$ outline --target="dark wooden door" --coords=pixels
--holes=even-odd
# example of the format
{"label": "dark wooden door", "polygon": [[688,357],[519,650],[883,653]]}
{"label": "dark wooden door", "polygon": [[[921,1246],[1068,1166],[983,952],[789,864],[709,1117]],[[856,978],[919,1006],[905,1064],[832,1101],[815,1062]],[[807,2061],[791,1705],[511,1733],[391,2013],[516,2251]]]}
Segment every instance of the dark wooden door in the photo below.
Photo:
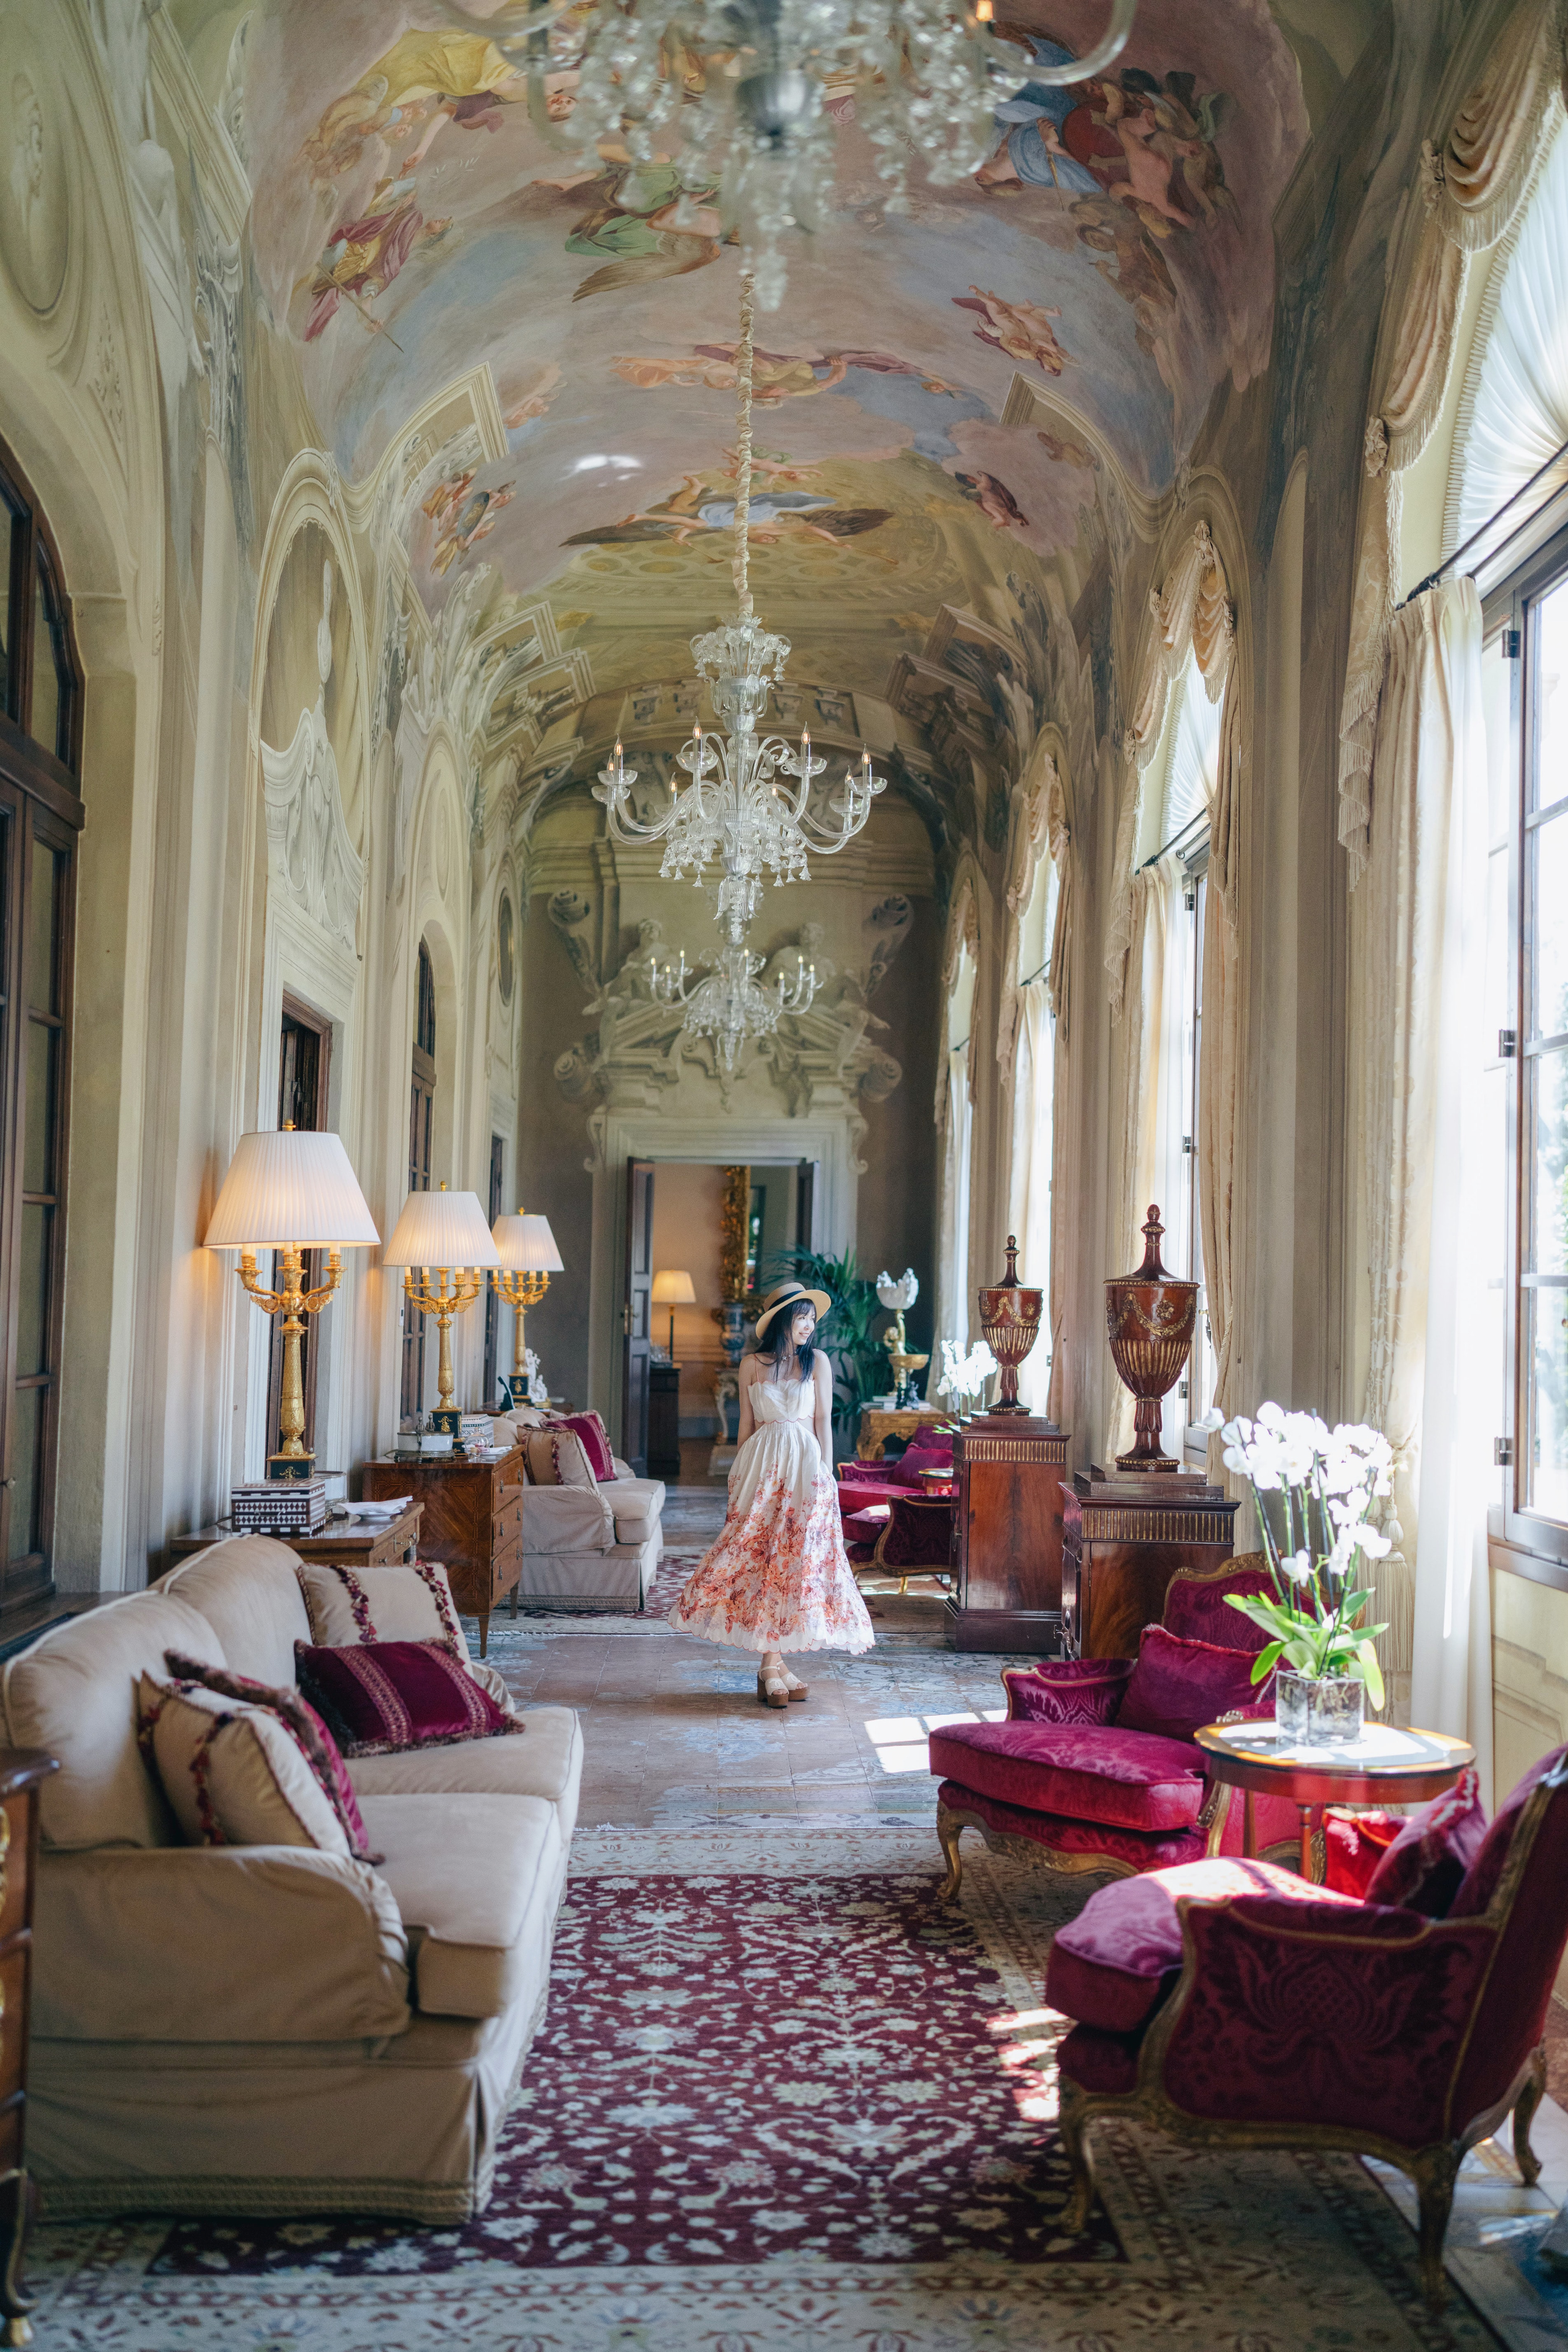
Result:
{"label": "dark wooden door", "polygon": [[795,1247],[805,1250],[815,1249],[815,1201],[818,1163],[803,1159],[799,1163],[797,1178]]}
{"label": "dark wooden door", "polygon": [[[437,1018],[433,967],[427,948],[422,940],[418,952],[416,1025],[411,1070],[408,1162],[408,1192],[430,1189],[434,1102],[437,1077],[435,1057]],[[404,1309],[403,1349],[400,1412],[405,1422],[416,1417],[423,1410],[425,1377],[425,1316],[405,1304]]]}
{"label": "dark wooden door", "polygon": [[[281,1019],[279,1128],[290,1124],[300,1131],[321,1131],[328,1125],[331,1024],[285,992]],[[308,1317],[300,1345],[305,1420],[303,1443],[307,1452],[314,1452],[318,1385],[317,1319]],[[283,1347],[279,1316],[272,1318],[270,1329],[267,1421],[269,1435],[278,1430],[280,1407]],[[305,1256],[306,1286],[316,1287],[324,1276],[324,1253],[313,1250]],[[273,1253],[273,1284],[279,1276],[279,1253]]]}
{"label": "dark wooden door", "polygon": [[648,1393],[653,1242],[654,1167],[650,1162],[627,1161],[626,1299],[623,1314],[625,1357],[622,1436],[623,1454],[637,1477],[647,1475]]}
{"label": "dark wooden door", "polygon": [[[485,1329],[483,1410],[489,1412],[497,1397],[498,1375],[499,1299],[493,1283],[488,1283],[485,1302]],[[491,1228],[501,1213],[504,1165],[504,1144],[502,1137],[491,1135],[488,1205],[488,1213]]]}

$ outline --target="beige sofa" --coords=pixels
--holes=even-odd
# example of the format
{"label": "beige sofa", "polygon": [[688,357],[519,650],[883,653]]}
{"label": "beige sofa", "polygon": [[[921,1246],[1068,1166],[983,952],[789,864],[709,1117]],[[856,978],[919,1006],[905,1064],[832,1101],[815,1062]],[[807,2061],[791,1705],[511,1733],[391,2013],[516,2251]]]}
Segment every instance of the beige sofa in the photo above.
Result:
{"label": "beige sofa", "polygon": [[545,2005],[552,1946],[577,1802],[583,1752],[575,1715],[561,1707],[527,1709],[525,1734],[354,1761],[350,1769],[373,1847],[385,1857],[374,1867],[303,1847],[185,1847],[137,1745],[134,1693],[142,1672],[162,1677],[168,1647],[277,1685],[294,1682],[293,1642],[310,1635],[289,1549],[265,1538],[216,1545],[170,1572],[158,1586],[64,1622],[5,1666],[0,1690],[7,1740],[60,1759],[42,1795],[28,2127],[29,2162],[52,2217],[145,2210],[262,2215],[364,2212],[437,2222],[468,2219],[488,2202],[498,2131]]}
{"label": "beige sofa", "polygon": [[[661,1515],[667,1489],[661,1480],[636,1477],[627,1464],[614,1455],[615,1479],[592,1487],[528,1485],[522,1501],[522,1563],[517,1598],[521,1608],[620,1612],[643,1610],[656,1576],[662,1543]],[[497,1417],[498,1438],[521,1428],[521,1416],[516,1421]]]}

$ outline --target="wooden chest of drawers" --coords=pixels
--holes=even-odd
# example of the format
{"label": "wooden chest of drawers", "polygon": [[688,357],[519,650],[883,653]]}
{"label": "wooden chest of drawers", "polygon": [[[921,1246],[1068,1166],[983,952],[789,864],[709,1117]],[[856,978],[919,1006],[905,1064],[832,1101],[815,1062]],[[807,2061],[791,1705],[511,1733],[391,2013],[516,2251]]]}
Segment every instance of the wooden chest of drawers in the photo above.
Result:
{"label": "wooden chest of drawers", "polygon": [[497,1602],[509,1591],[515,1595],[521,1570],[521,1509],[525,1475],[521,1449],[516,1447],[498,1462],[434,1457],[415,1463],[385,1458],[366,1463],[362,1469],[362,1496],[370,1501],[408,1493],[425,1507],[419,1543],[420,1556],[444,1564],[458,1609],[479,1619],[481,1657],[487,1653],[489,1619]]}

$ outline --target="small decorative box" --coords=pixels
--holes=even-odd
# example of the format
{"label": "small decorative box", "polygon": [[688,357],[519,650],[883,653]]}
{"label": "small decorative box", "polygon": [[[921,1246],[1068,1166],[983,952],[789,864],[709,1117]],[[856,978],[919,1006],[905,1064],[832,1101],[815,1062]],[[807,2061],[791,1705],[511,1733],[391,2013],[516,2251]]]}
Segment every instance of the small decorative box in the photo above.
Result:
{"label": "small decorative box", "polygon": [[490,1415],[465,1413],[460,1418],[457,1443],[463,1451],[491,1448],[493,1441],[492,1421]]}
{"label": "small decorative box", "polygon": [[328,1516],[326,1481],[318,1478],[307,1481],[282,1480],[250,1482],[231,1489],[230,1522],[237,1531],[312,1535],[324,1528]]}

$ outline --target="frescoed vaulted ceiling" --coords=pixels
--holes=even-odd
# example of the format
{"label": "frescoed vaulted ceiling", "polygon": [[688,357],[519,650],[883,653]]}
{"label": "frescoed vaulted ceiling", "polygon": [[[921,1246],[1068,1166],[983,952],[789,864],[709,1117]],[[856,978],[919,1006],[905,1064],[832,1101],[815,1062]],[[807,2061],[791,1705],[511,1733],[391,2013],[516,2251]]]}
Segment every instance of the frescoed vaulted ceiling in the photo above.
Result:
{"label": "frescoed vaulted ceiling", "polygon": [[[1268,365],[1274,284],[1271,213],[1320,115],[1352,74],[1376,11],[1367,0],[1142,0],[1131,45],[1103,81],[1049,89],[1030,81],[1031,63],[1068,61],[1099,37],[1106,0],[997,0],[997,31],[1017,54],[1017,93],[998,114],[995,150],[974,181],[931,188],[915,166],[906,215],[888,212],[848,89],[830,98],[840,124],[836,209],[824,234],[792,245],[785,300],[757,322],[753,583],[760,611],[796,646],[791,674],[880,696],[899,658],[918,655],[942,606],[983,609],[986,593],[1105,529],[1106,469],[1134,502],[1169,486],[1221,381],[1243,384]],[[489,363],[505,452],[423,482],[409,530],[412,573],[432,614],[483,563],[518,597],[548,602],[561,644],[586,648],[599,691],[682,668],[685,639],[729,609],[739,255],[707,206],[678,223],[672,172],[603,152],[596,171],[555,142],[571,104],[580,10],[553,32],[547,121],[531,119],[525,85],[491,45],[416,0],[259,0],[245,26],[243,138],[255,192],[255,263],[275,320],[292,339],[323,436],[350,481],[368,477],[409,417],[464,370]],[[193,55],[227,50],[246,12],[172,0]],[[1016,396],[1018,377],[1051,396],[1045,410]]]}

